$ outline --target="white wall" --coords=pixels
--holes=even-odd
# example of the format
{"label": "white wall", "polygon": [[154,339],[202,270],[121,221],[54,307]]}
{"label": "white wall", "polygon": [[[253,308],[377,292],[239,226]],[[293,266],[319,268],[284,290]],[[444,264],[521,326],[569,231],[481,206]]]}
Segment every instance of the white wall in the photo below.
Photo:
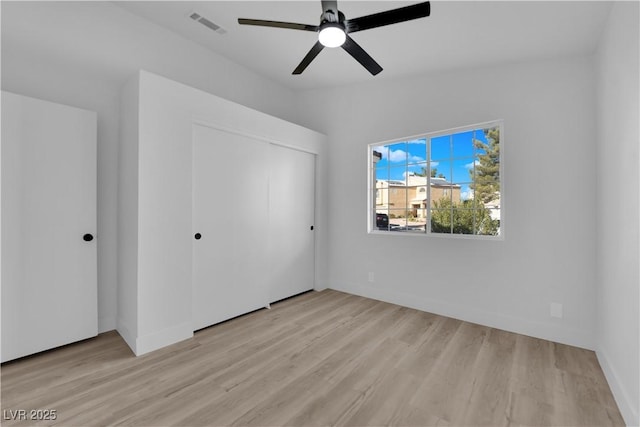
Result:
{"label": "white wall", "polygon": [[139,80],[137,75],[125,84],[122,93],[120,108],[121,115],[118,154],[118,194],[117,261],[118,265],[117,290],[117,314],[116,327],[120,334],[130,346],[134,349],[138,330],[138,290],[137,286],[138,268],[138,235],[139,225],[137,220],[139,211],[138,204],[139,187],[138,178],[139,149],[138,145],[139,139]]}
{"label": "white wall", "polygon": [[[307,92],[302,95],[300,110],[308,114],[303,124],[329,134],[329,281],[330,287],[504,329],[588,348],[594,348],[595,312],[595,229],[596,225],[595,84],[592,57],[506,65],[488,68],[436,73],[413,79]],[[504,122],[504,172],[502,205],[504,210],[504,241],[468,240],[398,235],[367,235],[367,144],[501,118]],[[550,318],[550,302],[563,303],[564,319]],[[367,283],[368,272],[375,272],[375,283]]]}
{"label": "white wall", "polygon": [[629,425],[640,425],[640,327],[639,294],[640,276],[639,199],[640,185],[639,162],[639,78],[640,74],[639,61],[639,4],[635,2],[617,2],[613,8],[602,36],[597,56],[597,114],[598,124],[597,141],[598,175],[597,287],[597,355],[623,415]]}
{"label": "white wall", "polygon": [[99,327],[102,332],[116,327],[117,237],[117,198],[119,101],[121,85],[141,68],[146,69],[289,121],[297,116],[292,92],[196,44],[132,14],[110,2],[2,2],[0,4],[2,15],[2,89],[34,97],[96,111],[98,115],[98,251]]}

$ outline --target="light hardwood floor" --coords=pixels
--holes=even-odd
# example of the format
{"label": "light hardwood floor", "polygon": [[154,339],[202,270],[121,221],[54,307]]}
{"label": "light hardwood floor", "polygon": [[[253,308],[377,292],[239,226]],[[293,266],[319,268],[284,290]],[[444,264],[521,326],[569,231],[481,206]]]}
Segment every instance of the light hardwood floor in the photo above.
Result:
{"label": "light hardwood floor", "polygon": [[[624,423],[593,352],[330,290],[302,295],[196,333],[194,338],[137,358],[114,331],[100,337],[2,365],[2,418],[10,418],[9,410],[56,409],[58,420],[36,423],[40,425],[87,426],[93,425],[184,426],[307,426],[330,425],[371,426],[545,425],[618,426]],[[33,425],[34,421],[18,422],[4,419],[2,425]]]}

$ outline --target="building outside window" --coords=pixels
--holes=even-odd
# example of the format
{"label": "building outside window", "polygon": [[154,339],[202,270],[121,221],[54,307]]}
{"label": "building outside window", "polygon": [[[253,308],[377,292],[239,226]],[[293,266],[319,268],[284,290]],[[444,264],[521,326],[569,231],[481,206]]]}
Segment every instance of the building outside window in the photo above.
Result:
{"label": "building outside window", "polygon": [[370,167],[369,171],[370,191],[369,203],[370,232],[385,231],[421,234],[484,236],[500,236],[502,232],[501,187],[502,181],[501,140],[503,121],[495,121],[446,131],[430,133],[409,139],[369,145]]}

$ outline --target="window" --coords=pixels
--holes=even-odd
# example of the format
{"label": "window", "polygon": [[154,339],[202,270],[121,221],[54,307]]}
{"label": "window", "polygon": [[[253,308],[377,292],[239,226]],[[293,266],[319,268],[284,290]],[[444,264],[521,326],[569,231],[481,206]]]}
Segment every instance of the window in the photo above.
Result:
{"label": "window", "polygon": [[369,231],[399,232],[413,234],[446,235],[501,236],[501,168],[502,120],[445,131],[426,134],[414,138],[370,145],[369,150],[370,167],[369,172]]}

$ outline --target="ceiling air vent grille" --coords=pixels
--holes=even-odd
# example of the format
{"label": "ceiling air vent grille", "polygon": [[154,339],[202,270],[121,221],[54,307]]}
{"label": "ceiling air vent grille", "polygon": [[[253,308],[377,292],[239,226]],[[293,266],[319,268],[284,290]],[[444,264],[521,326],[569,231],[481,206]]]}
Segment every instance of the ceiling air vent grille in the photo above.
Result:
{"label": "ceiling air vent grille", "polygon": [[225,34],[226,30],[221,27],[210,20],[204,17],[200,14],[196,12],[193,12],[188,16],[193,20],[220,34]]}

